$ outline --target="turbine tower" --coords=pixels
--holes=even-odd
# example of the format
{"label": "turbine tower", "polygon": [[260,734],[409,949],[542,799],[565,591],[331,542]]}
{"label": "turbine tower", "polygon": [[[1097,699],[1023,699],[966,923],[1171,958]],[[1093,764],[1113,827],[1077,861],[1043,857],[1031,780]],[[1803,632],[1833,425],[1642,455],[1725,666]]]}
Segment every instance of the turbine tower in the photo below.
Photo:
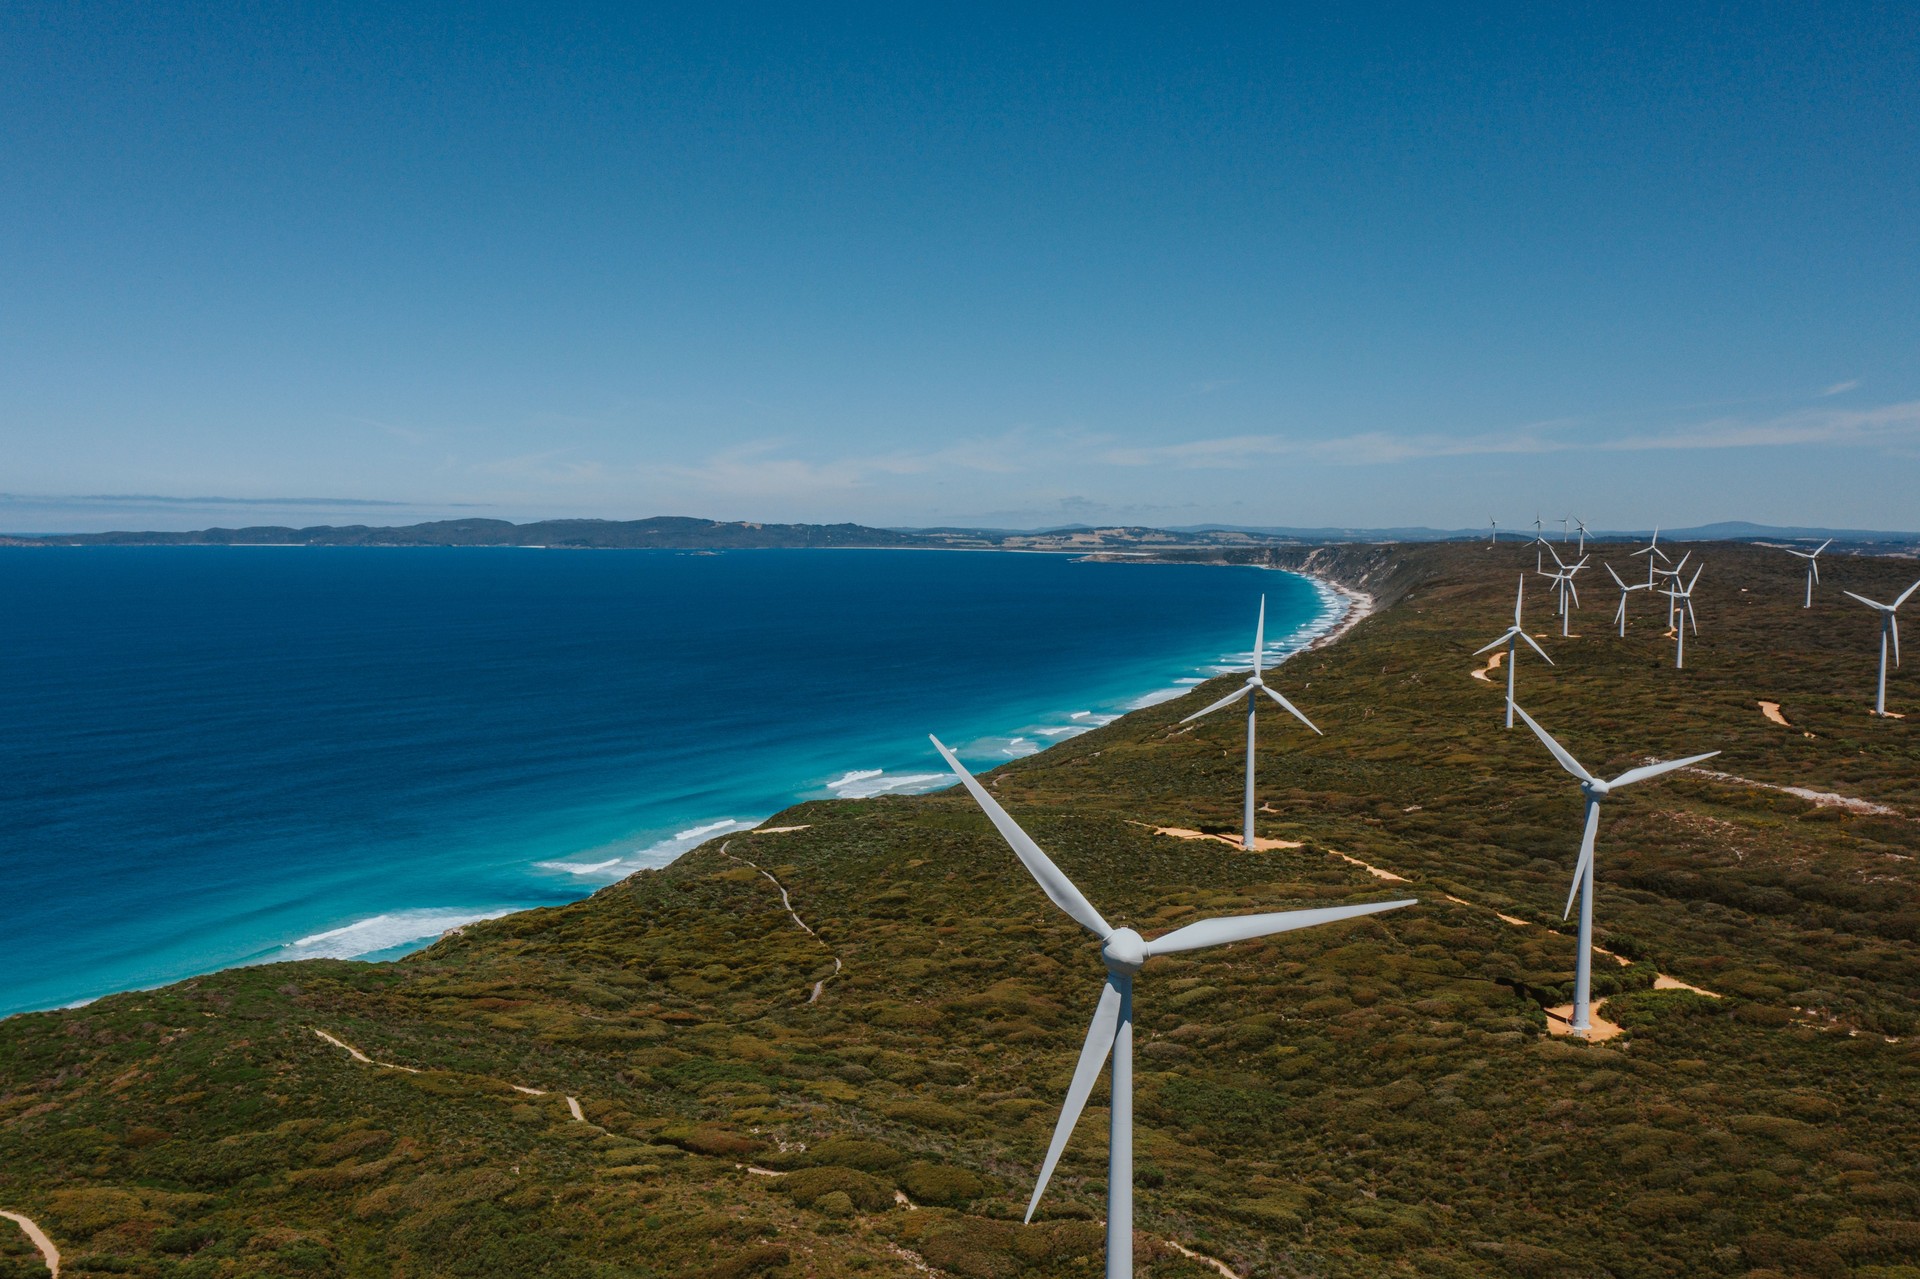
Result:
{"label": "turbine tower", "polygon": [[1629,585],[1624,582],[1610,564],[1606,564],[1607,571],[1621,591],[1621,596],[1615,619],[1618,625],[1620,637],[1624,637],[1626,628],[1626,610],[1629,593],[1636,590],[1649,589],[1648,585],[1637,583]]}
{"label": "turbine tower", "polygon": [[1130,1279],[1133,1259],[1132,1144],[1132,979],[1152,956],[1244,941],[1417,904],[1411,899],[1284,912],[1210,918],[1182,927],[1149,941],[1130,927],[1112,928],[1086,898],[936,737],[936,748],[1051,901],[1099,939],[1107,977],[1025,1216],[1029,1223],[1104,1063],[1112,1056],[1106,1276],[1110,1279]]}
{"label": "turbine tower", "polygon": [[1850,591],[1842,592],[1878,611],[1882,618],[1878,688],[1874,715],[1883,717],[1887,715],[1884,706],[1887,671],[1888,644],[1891,639],[1894,664],[1899,665],[1899,648],[1897,624],[1897,610],[1920,586],[1920,582],[1916,582],[1900,595],[1891,605],[1878,603]]}
{"label": "turbine tower", "polygon": [[1601,801],[1615,789],[1703,761],[1721,752],[1715,751],[1674,761],[1658,762],[1626,771],[1608,782],[1594,777],[1522,709],[1520,715],[1565,771],[1579,780],[1586,804],[1582,842],[1563,919],[1570,915],[1576,894],[1581,906],[1576,958],[1576,976],[1572,1031],[1583,1036],[1590,1030],[1590,1009],[1594,854]]}
{"label": "turbine tower", "polygon": [[1252,672],[1242,687],[1226,697],[1184,718],[1180,723],[1187,723],[1227,706],[1242,697],[1247,698],[1247,735],[1243,829],[1243,849],[1250,851],[1255,847],[1255,755],[1257,692],[1263,691],[1277,703],[1318,735],[1322,732],[1289,701],[1264,682],[1262,677],[1264,648],[1264,597],[1262,595],[1257,623]]}
{"label": "turbine tower", "polygon": [[1829,539],[1812,552],[1807,552],[1786,548],[1788,553],[1807,560],[1807,572],[1808,570],[1804,608],[1810,609],[1814,585],[1819,581],[1817,566],[1818,557],[1833,541]]}
{"label": "turbine tower", "polygon": [[1523,641],[1552,666],[1552,660],[1524,630],[1522,622],[1522,611],[1524,591],[1524,572],[1519,577],[1513,625],[1501,636],[1475,652],[1474,657],[1489,651],[1504,643],[1507,647],[1506,657],[1508,673],[1506,728],[1512,728],[1515,708],[1515,660],[1518,642]]}

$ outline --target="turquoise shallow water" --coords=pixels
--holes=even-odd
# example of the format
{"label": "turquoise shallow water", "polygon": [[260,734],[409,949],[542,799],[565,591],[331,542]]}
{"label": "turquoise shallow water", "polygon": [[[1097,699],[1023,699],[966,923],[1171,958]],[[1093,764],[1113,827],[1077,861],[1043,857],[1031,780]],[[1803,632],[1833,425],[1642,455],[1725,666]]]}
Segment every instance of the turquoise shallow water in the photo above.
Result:
{"label": "turquoise shallow water", "polygon": [[707,836],[754,823],[800,798],[932,789],[947,784],[925,735],[936,731],[977,768],[1030,752],[1246,659],[1258,595],[1267,594],[1269,650],[1286,653],[1334,620],[1340,604],[1307,579],[1252,569],[1086,562],[1048,555],[866,551],[647,552],[190,547],[0,550],[0,590],[9,603],[0,658],[0,856],[13,896],[0,937],[0,1013],[49,1007],[240,963],[324,955],[393,957],[475,916],[575,899],[640,867],[662,864]]}

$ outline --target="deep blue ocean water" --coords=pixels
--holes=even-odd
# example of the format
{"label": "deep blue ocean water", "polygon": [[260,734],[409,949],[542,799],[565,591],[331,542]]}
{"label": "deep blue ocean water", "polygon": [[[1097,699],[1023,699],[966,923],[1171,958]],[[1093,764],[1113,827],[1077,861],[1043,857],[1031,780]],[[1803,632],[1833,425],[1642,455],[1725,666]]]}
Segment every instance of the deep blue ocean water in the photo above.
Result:
{"label": "deep blue ocean water", "polygon": [[575,899],[640,867],[662,864],[707,836],[754,823],[801,798],[932,789],[948,784],[925,734],[935,732],[981,769],[1030,751],[1246,661],[1258,595],[1267,594],[1269,649],[1289,652],[1332,621],[1341,605],[1305,578],[1251,569],[1074,561],[1059,555],[875,551],[607,552],[518,549],[193,548],[28,548],[0,552],[0,858],[10,899],[0,922],[0,1013],[55,1006],[242,963],[316,956],[394,957],[473,917]]}

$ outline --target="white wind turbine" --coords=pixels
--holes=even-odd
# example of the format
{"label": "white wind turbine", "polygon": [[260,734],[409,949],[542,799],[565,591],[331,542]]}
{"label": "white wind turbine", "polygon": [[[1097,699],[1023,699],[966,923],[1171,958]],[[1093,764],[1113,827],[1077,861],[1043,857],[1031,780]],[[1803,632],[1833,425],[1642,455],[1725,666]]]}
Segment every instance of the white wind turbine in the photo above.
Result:
{"label": "white wind turbine", "polygon": [[1579,535],[1578,553],[1584,558],[1585,554],[1584,547],[1585,538],[1591,534],[1583,519],[1576,518],[1575,522]]}
{"label": "white wind turbine", "polygon": [[[1669,586],[1677,586],[1679,577],[1690,557],[1692,551],[1688,551],[1670,568],[1655,568],[1650,561],[1650,582],[1655,574],[1670,579]],[[1667,625],[1671,629],[1674,625],[1674,615],[1677,597],[1671,591],[1665,592],[1669,597],[1669,613]]]}
{"label": "white wind turbine", "polygon": [[1541,548],[1551,549],[1551,543],[1543,536],[1543,523],[1537,512],[1534,523],[1536,532],[1535,537],[1531,544],[1536,547],[1536,571],[1541,573],[1543,562]]}
{"label": "white wind turbine", "polygon": [[1631,552],[1631,557],[1637,557],[1643,555],[1649,556],[1648,562],[1649,572],[1647,586],[1651,589],[1654,585],[1654,570],[1655,558],[1664,561],[1671,562],[1671,558],[1658,548],[1658,540],[1659,530],[1656,526],[1648,546]]}
{"label": "white wind turbine", "polygon": [[1029,1223],[1104,1063],[1112,1056],[1106,1276],[1110,1279],[1131,1277],[1134,1246],[1132,1224],[1132,979],[1152,956],[1244,941],[1416,904],[1416,899],[1206,919],[1147,941],[1131,927],[1112,928],[1086,898],[936,737],[934,745],[1051,901],[1099,939],[1107,977],[1026,1214]]}
{"label": "white wind turbine", "polygon": [[1564,543],[1569,538],[1569,526],[1571,521],[1569,517],[1560,517],[1559,520],[1563,527],[1563,532],[1561,542]]}
{"label": "white wind turbine", "polygon": [[1670,620],[1676,639],[1676,669],[1684,669],[1684,638],[1687,627],[1691,622],[1694,633],[1698,634],[1697,618],[1694,613],[1691,595],[1705,565],[1697,566],[1692,579],[1682,588],[1676,573],[1667,591],[1663,592],[1669,598]]}
{"label": "white wind turbine", "polygon": [[1621,592],[1621,596],[1615,619],[1619,628],[1619,635],[1624,638],[1626,626],[1626,612],[1628,597],[1633,590],[1651,589],[1645,584],[1638,583],[1627,585],[1609,563],[1605,566]]}
{"label": "white wind turbine", "polygon": [[1817,557],[1833,542],[1829,539],[1812,552],[1805,552],[1789,548],[1784,548],[1788,553],[1806,560],[1808,573],[1804,608],[1811,608],[1813,586],[1818,583]]}
{"label": "white wind turbine", "polygon": [[1498,529],[1497,520],[1490,516],[1489,524],[1490,530],[1490,545],[1497,543],[1497,535]]}
{"label": "white wind turbine", "polygon": [[1883,718],[1886,714],[1884,707],[1887,670],[1888,643],[1891,638],[1894,663],[1899,664],[1899,647],[1897,623],[1897,610],[1920,586],[1920,582],[1916,582],[1900,595],[1891,605],[1878,603],[1850,591],[1844,593],[1879,612],[1882,618],[1878,688],[1874,714]]}
{"label": "white wind turbine", "polygon": [[1257,692],[1262,691],[1318,735],[1322,733],[1302,712],[1263,680],[1264,632],[1264,597],[1262,595],[1256,630],[1252,671],[1242,687],[1226,697],[1184,718],[1180,723],[1187,723],[1225,707],[1244,696],[1247,700],[1247,736],[1243,825],[1243,849],[1251,851],[1255,846],[1255,755]]}
{"label": "white wind turbine", "polygon": [[1513,727],[1513,716],[1515,708],[1515,661],[1518,642],[1523,641],[1552,666],[1552,660],[1524,630],[1522,622],[1522,611],[1524,591],[1524,572],[1519,577],[1513,625],[1501,636],[1475,652],[1474,657],[1489,651],[1504,643],[1507,647],[1506,659],[1508,672],[1506,728]]}
{"label": "white wind turbine", "polygon": [[1583,1035],[1590,1030],[1590,1007],[1594,854],[1601,801],[1615,789],[1704,761],[1721,752],[1715,751],[1678,760],[1658,762],[1629,770],[1608,781],[1595,778],[1523,710],[1519,711],[1523,719],[1567,773],[1579,780],[1586,803],[1583,838],[1563,919],[1570,915],[1576,894],[1581,905],[1576,958],[1576,976],[1572,1031]]}

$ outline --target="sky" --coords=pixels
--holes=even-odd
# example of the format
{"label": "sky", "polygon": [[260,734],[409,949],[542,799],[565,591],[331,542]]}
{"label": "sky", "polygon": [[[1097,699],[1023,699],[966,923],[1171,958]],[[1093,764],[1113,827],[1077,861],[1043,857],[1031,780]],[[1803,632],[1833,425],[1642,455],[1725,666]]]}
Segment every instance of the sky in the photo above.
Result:
{"label": "sky", "polygon": [[1920,10],[1910,5],[847,6],[90,5],[0,6],[0,529],[27,531],[665,514],[912,526],[1101,523],[1462,527],[1577,514],[1599,529],[1732,520],[1920,529]]}

